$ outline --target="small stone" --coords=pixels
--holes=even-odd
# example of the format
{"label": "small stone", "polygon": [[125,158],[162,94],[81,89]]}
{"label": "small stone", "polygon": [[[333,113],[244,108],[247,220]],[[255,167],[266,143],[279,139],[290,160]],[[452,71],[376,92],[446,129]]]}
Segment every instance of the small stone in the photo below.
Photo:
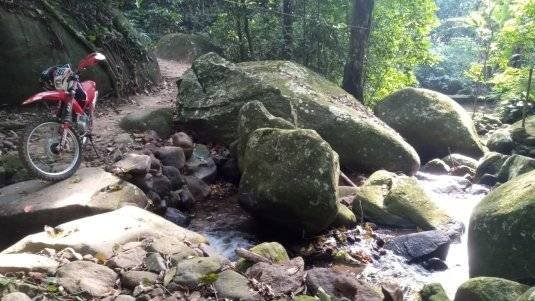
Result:
{"label": "small stone", "polygon": [[180,170],[184,167],[186,162],[186,158],[183,149],[179,147],[167,146],[166,147],[162,147],[156,150],[155,154],[160,160],[164,166],[172,166]]}
{"label": "small stone", "polygon": [[166,270],[167,269],[165,261],[161,255],[157,253],[151,253],[145,258],[144,262],[147,269],[148,270],[154,272],[159,273]]}
{"label": "small stone", "polygon": [[115,283],[119,276],[112,270],[110,268],[87,261],[75,261],[64,265],[58,269],[57,276],[58,284],[65,288],[66,291],[72,294],[78,294],[82,292],[87,293],[94,297],[103,297],[114,292]]}
{"label": "small stone", "polygon": [[130,175],[144,175],[148,173],[150,169],[151,161],[150,157],[146,155],[141,155],[130,153],[123,159],[115,163],[111,167],[111,172],[119,176]]}
{"label": "small stone", "polygon": [[170,181],[172,191],[173,190],[177,190],[181,188],[185,183],[185,181],[182,176],[180,172],[176,167],[168,166],[163,166],[162,171],[163,175],[167,177]]}
{"label": "small stone", "polygon": [[248,285],[249,281],[246,277],[234,271],[230,270],[227,270],[220,273],[218,278],[214,285],[216,291],[219,297],[235,300],[248,300],[259,299],[259,296],[254,294]]}
{"label": "small stone", "polygon": [[443,161],[439,159],[433,159],[425,164],[421,169],[424,172],[434,174],[448,174],[450,171],[450,167]]}
{"label": "small stone", "polygon": [[173,279],[174,283],[185,286],[189,288],[195,288],[201,284],[204,278],[204,280],[211,275],[219,273],[222,267],[220,260],[216,258],[212,257],[197,257],[199,258],[188,259],[178,263],[176,267],[177,271]]}
{"label": "small stone", "polygon": [[191,256],[196,256],[196,252],[188,246],[182,241],[177,238],[171,237],[162,237],[164,238],[159,238],[153,241],[148,248],[149,251],[159,253],[163,255],[178,255],[184,259]]}
{"label": "small stone", "polygon": [[190,223],[191,219],[183,213],[179,211],[179,210],[175,208],[167,207],[164,216],[166,219],[178,225],[183,227],[187,227]]}
{"label": "small stone", "polygon": [[130,134],[126,133],[122,133],[114,137],[114,142],[120,145],[126,145],[131,144],[133,143],[133,139],[131,138]]}
{"label": "small stone", "polygon": [[123,273],[121,277],[122,283],[125,288],[132,289],[141,284],[145,286],[154,284],[158,282],[158,275],[154,273],[145,271],[128,271]]}
{"label": "small stone", "polygon": [[137,300],[133,297],[128,295],[121,295],[117,296],[114,300],[115,301],[133,301]]}
{"label": "small stone", "polygon": [[168,196],[171,190],[171,183],[169,179],[166,176],[162,175],[152,176],[152,189],[161,196]]}
{"label": "small stone", "polygon": [[187,184],[189,191],[193,194],[195,201],[199,202],[205,200],[210,194],[211,190],[209,185],[208,185],[203,181],[195,177],[191,176],[184,176],[185,180]]}
{"label": "small stone", "polygon": [[173,146],[181,147],[184,151],[187,158],[191,156],[193,150],[193,146],[194,146],[192,138],[190,136],[183,132],[177,132],[179,133],[175,133],[171,138]]}

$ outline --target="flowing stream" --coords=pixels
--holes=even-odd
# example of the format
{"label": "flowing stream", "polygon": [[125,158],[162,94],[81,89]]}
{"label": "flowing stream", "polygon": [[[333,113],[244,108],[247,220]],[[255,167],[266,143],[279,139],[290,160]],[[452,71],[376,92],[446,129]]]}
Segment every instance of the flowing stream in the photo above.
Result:
{"label": "flowing stream", "polygon": [[[396,283],[401,286],[404,291],[406,300],[412,300],[413,296],[427,283],[438,282],[442,284],[449,296],[453,298],[458,287],[469,278],[468,267],[467,233],[465,232],[458,243],[451,244],[446,262],[449,268],[441,272],[430,272],[418,265],[410,265],[406,263],[404,258],[395,255],[390,252],[371,263],[363,270],[359,277],[364,278],[369,282],[377,284],[388,283]],[[432,197],[436,204],[442,208],[451,216],[464,224],[467,229],[472,210],[477,204],[488,192],[488,188],[478,185],[471,185],[465,178],[445,175],[438,176],[418,172],[417,178],[428,194]],[[218,215],[215,227],[204,227],[196,230],[202,232],[209,240],[212,247],[217,251],[232,260],[236,259],[234,251],[238,247],[247,248],[257,243],[261,242],[243,218],[233,218],[232,215],[236,216],[240,213],[233,210],[231,214]],[[389,229],[380,228],[375,232],[386,237],[403,233]],[[346,248],[365,249],[373,242],[364,240],[353,245],[347,245]]]}

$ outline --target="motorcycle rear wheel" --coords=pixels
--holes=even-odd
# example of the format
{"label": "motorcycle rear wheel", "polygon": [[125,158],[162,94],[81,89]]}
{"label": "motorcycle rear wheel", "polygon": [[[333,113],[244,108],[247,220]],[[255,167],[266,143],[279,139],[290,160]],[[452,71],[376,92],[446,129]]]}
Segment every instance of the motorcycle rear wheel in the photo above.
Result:
{"label": "motorcycle rear wheel", "polygon": [[62,124],[56,119],[52,118],[48,118],[34,122],[27,127],[21,137],[19,152],[20,157],[23,163],[32,175],[43,180],[52,182],[64,180],[72,176],[80,166],[82,158],[82,143],[79,135],[72,128],[66,128],[66,138],[65,149],[58,150],[58,146],[61,139],[60,131]]}

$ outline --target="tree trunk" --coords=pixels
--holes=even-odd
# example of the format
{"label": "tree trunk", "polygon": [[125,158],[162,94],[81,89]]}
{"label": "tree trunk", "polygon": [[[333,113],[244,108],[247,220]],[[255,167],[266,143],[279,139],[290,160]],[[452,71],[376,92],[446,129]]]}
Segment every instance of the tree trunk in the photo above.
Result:
{"label": "tree trunk", "polygon": [[527,116],[527,106],[530,99],[529,96],[531,89],[532,80],[533,72],[534,68],[532,66],[529,71],[527,89],[526,94],[526,98],[523,105],[523,110],[522,123],[522,127],[525,128],[525,123]]}
{"label": "tree trunk", "polygon": [[343,83],[342,87],[349,93],[353,95],[359,101],[364,102],[364,72],[367,49],[368,49],[368,42],[371,30],[372,15],[374,6],[374,0],[354,0],[350,32],[351,32],[349,50],[348,60],[345,66],[344,73]]}
{"label": "tree trunk", "polygon": [[283,41],[283,45],[282,54],[285,59],[292,59],[293,43],[293,12],[294,0],[283,0],[282,6],[282,25]]}
{"label": "tree trunk", "polygon": [[236,23],[236,28],[238,39],[239,53],[240,59],[241,61],[245,60],[245,52],[243,32],[242,23],[242,13],[241,6],[240,8],[239,6],[235,8],[236,14],[235,13]]}

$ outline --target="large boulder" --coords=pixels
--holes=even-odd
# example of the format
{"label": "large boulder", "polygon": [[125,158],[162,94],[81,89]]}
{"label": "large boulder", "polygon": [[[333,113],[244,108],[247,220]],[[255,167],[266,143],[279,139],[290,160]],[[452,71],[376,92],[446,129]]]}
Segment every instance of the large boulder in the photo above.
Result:
{"label": "large boulder", "polygon": [[507,181],[525,173],[535,170],[535,159],[528,157],[520,155],[513,155],[506,159],[498,172],[497,177],[500,182],[507,182]]}
{"label": "large boulder", "polygon": [[480,141],[470,117],[464,109],[452,99],[445,95],[431,90],[412,88],[407,88],[392,94],[379,103],[374,109],[375,114],[382,120],[400,133],[417,151],[423,163],[434,158],[441,158],[446,156],[450,153],[458,153],[472,157],[478,158],[483,155],[485,148]]}
{"label": "large boulder", "polygon": [[477,205],[472,214],[468,234],[469,258],[470,273],[471,277],[484,276],[500,277],[520,282],[533,283],[535,278],[529,271],[535,268],[535,219],[535,170],[510,180],[491,192]]}
{"label": "large boulder", "polygon": [[398,175],[382,170],[372,174],[368,180],[362,186],[357,189],[356,197],[353,203],[353,210],[357,216],[362,216],[362,210],[365,219],[378,224],[404,228],[414,228],[418,227],[424,230],[432,230],[439,229],[446,230],[455,225],[455,221],[439,208],[420,185],[416,178],[403,175]]}
{"label": "large boulder", "polygon": [[325,229],[333,222],[338,212],[337,203],[339,168],[338,156],[326,142],[313,130],[288,130],[264,128],[257,130],[251,134],[245,153],[243,161],[243,173],[239,187],[240,197],[240,204],[249,212],[274,226],[283,227],[294,233],[303,234],[316,233]]}
{"label": "large boulder", "polygon": [[161,137],[169,137],[173,132],[173,111],[168,108],[156,108],[154,109],[147,109],[140,111],[131,113],[122,118],[119,125],[124,130],[130,132],[143,132],[153,130]]}
{"label": "large boulder", "polygon": [[200,34],[172,33],[165,35],[156,43],[154,51],[156,55],[160,58],[184,62],[185,63],[191,63],[199,56],[211,52],[223,52],[218,48],[212,44],[208,37]]}
{"label": "large boulder", "polygon": [[193,128],[199,133],[209,138],[229,144],[238,138],[237,130],[239,110],[247,102],[260,101],[269,112],[290,122],[296,127],[316,130],[333,148],[340,156],[343,165],[355,170],[373,171],[379,169],[385,169],[413,174],[419,169],[419,159],[414,149],[393,130],[374,116],[360,103],[336,85],[306,68],[292,62],[280,61],[265,61],[233,64],[213,53],[199,57],[194,63],[191,70],[187,71],[179,81],[179,92],[177,105],[179,122]]}
{"label": "large boulder", "polygon": [[529,287],[516,282],[504,279],[489,277],[479,277],[468,280],[459,287],[456,293],[454,301],[516,301],[523,293],[527,291]]}
{"label": "large boulder", "polygon": [[12,185],[0,189],[0,226],[6,232],[0,238],[0,246],[7,246],[23,236],[40,231],[45,225],[55,226],[71,220],[114,210],[126,205],[134,205],[143,208],[148,204],[148,198],[139,188],[99,168],[82,168],[72,178],[56,183],[49,183],[33,180]]}
{"label": "large boulder", "polygon": [[196,245],[207,242],[206,238],[201,235],[178,226],[158,216],[143,209],[131,206],[126,206],[118,210],[72,221],[55,227],[53,232],[47,231],[29,235],[12,246],[2,252],[6,254],[27,252],[36,253],[48,248],[59,250],[70,247],[77,252],[84,254],[98,255],[102,257],[109,258],[115,254],[117,247],[133,241],[139,241],[146,238],[157,239],[163,237],[175,238],[191,244]]}
{"label": "large boulder", "polygon": [[107,56],[108,62],[81,74],[83,78],[89,78],[96,81],[101,93],[140,91],[160,80],[160,72],[155,58],[141,41],[139,35],[121,13],[109,3],[103,3],[72,1],[66,3],[54,1],[0,1],[0,38],[3,42],[0,52],[0,63],[2,70],[0,77],[0,105],[15,105],[40,90],[39,73],[50,66],[69,63],[76,64],[89,53],[99,49]]}

